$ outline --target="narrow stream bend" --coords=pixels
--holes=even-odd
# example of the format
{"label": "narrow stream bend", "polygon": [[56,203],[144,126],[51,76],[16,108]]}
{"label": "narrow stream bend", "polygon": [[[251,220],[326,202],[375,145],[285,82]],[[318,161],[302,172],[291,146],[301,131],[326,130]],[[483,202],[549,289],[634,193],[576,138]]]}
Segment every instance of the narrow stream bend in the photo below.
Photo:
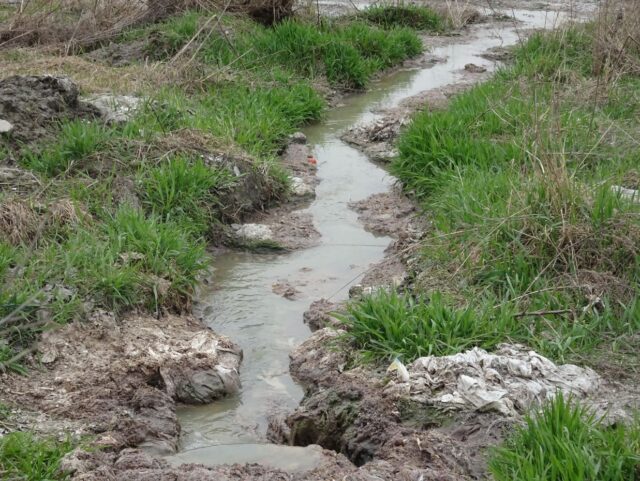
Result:
{"label": "narrow stream bend", "polygon": [[[172,463],[193,462],[212,464],[258,462],[284,469],[298,470],[307,456],[299,456],[303,449],[268,444],[265,439],[269,414],[292,411],[302,399],[303,391],[289,375],[289,351],[311,334],[301,318],[311,302],[322,297],[341,300],[346,298],[349,284],[355,283],[370,265],[381,260],[391,238],[377,237],[365,231],[347,204],[388,190],[395,180],[385,171],[371,162],[362,153],[339,139],[340,133],[356,124],[375,120],[375,110],[394,105],[421,92],[454,83],[460,79],[465,65],[470,62],[493,70],[496,64],[479,56],[491,47],[513,45],[520,39],[520,29],[550,27],[557,21],[557,14],[537,11],[510,11],[521,23],[506,22],[498,26],[475,26],[473,40],[434,49],[432,53],[447,60],[429,68],[397,72],[374,84],[369,92],[348,97],[342,106],[331,110],[323,123],[304,129],[318,162],[318,175],[321,181],[316,190],[316,199],[307,210],[313,217],[315,226],[322,236],[318,246],[288,254],[271,255],[237,252],[222,255],[214,260],[214,286],[202,294],[198,311],[215,331],[227,336],[243,348],[244,358],[241,374],[242,388],[239,395],[209,405],[184,407],[177,412],[182,427],[181,452],[169,459]],[[302,293],[294,300],[287,300],[273,293],[272,285],[280,279],[286,279]]]}

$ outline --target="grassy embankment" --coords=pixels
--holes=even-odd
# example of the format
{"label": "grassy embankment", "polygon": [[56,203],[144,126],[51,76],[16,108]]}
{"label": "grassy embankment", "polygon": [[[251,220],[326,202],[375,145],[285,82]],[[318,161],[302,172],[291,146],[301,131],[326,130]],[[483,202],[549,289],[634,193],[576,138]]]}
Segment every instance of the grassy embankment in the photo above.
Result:
{"label": "grassy embankment", "polygon": [[640,153],[637,143],[640,107],[640,77],[636,66],[639,50],[631,48],[618,59],[613,81],[606,69],[601,74],[594,73],[594,25],[570,27],[558,32],[536,35],[515,51],[514,64],[499,71],[492,80],[456,97],[445,110],[418,113],[399,139],[400,156],[391,167],[406,188],[423,206],[434,228],[421,247],[422,271],[417,278],[419,302],[411,302],[408,296],[382,293],[351,306],[352,335],[364,354],[375,358],[401,354],[408,360],[420,355],[453,353],[475,344],[489,349],[504,341],[522,342],[558,360],[571,359],[616,341],[619,347],[632,340],[640,325],[640,242],[640,205],[620,194],[617,186],[638,189]]}
{"label": "grassy embankment", "polygon": [[[421,270],[416,279],[417,291],[410,294],[382,293],[351,305],[345,321],[349,329],[347,336],[359,351],[356,361],[384,360],[397,355],[408,362],[420,356],[452,354],[474,346],[491,349],[501,342],[520,342],[556,360],[591,364],[605,372],[620,373],[619,363],[624,363],[628,382],[637,382],[640,311],[640,201],[622,195],[619,188],[640,189],[640,45],[634,13],[629,12],[629,23],[603,13],[597,23],[567,27],[555,32],[537,34],[516,49],[513,64],[500,70],[492,80],[454,98],[446,110],[418,113],[399,139],[399,156],[392,168],[405,187],[421,204],[434,227],[421,246]],[[490,470],[496,480],[530,481],[623,480],[638,479],[640,460],[640,424],[607,426],[586,409],[560,397],[535,414],[491,457]]]}
{"label": "grassy embankment", "polygon": [[[0,367],[26,373],[23,357],[43,329],[85,317],[92,309],[103,308],[122,314],[134,308],[156,314],[165,310],[188,311],[195,285],[208,266],[205,244],[215,239],[218,224],[236,220],[253,207],[230,203],[235,189],[247,178],[256,179],[262,205],[287,198],[288,175],[276,159],[288,135],[306,123],[321,118],[329,89],[341,91],[365,88],[375,74],[421,52],[422,45],[414,30],[393,24],[378,25],[366,18],[313,21],[295,18],[267,28],[239,15],[212,16],[210,12],[187,12],[157,25],[126,31],[116,41],[122,44],[145,43],[144,56],[120,68],[92,62],[82,56],[60,56],[35,47],[0,51],[3,73],[40,74],[44,71],[69,75],[87,93],[114,89],[118,93],[136,94],[148,99],[132,120],[120,125],[81,121],[63,122],[47,141],[23,146],[2,138],[0,161],[10,157],[35,176],[37,188],[20,185],[10,191],[0,191],[0,285]],[[65,477],[56,471],[60,459],[69,446],[14,433],[0,440],[0,472],[6,476],[32,480]],[[125,196],[115,194],[124,186],[129,186]],[[240,178],[231,166],[241,166]],[[231,162],[215,161],[221,154]],[[429,21],[439,18],[428,13]]]}
{"label": "grassy embankment", "polygon": [[[307,122],[319,119],[326,102],[315,86],[325,83],[338,90],[363,88],[374,74],[422,51],[416,33],[406,28],[381,29],[363,20],[323,22],[320,26],[303,20],[288,20],[270,29],[238,16],[222,16],[220,27],[229,33],[220,34],[218,28],[203,29],[211,19],[200,12],[189,12],[156,26],[127,32],[119,39],[124,43],[152,37],[147,49],[161,62],[146,68],[162,69],[175,64],[182,80],[157,86],[151,84],[138,94],[150,96],[140,113],[123,125],[112,126],[97,122],[74,121],[63,124],[54,141],[13,151],[18,163],[35,174],[42,189],[22,195],[2,193],[2,215],[13,223],[4,230],[11,234],[0,243],[0,274],[3,282],[0,317],[15,326],[22,345],[26,334],[21,327],[40,322],[33,316],[46,310],[48,321],[66,322],[97,306],[119,312],[138,306],[155,312],[160,308],[182,309],[187,307],[197,278],[208,267],[204,247],[216,224],[235,218],[234,206],[223,205],[225,197],[240,181],[227,164],[213,162],[205,153],[230,153],[243,160],[248,174],[258,177],[264,204],[287,196],[288,176],[276,159],[287,135]],[[135,209],[113,196],[123,179],[129,179],[143,209]],[[18,58],[17,72],[34,67],[18,63],[30,54],[20,50],[3,54]],[[11,341],[3,347],[3,361],[14,354],[12,333],[3,332]],[[188,66],[177,62],[180,56],[188,57]],[[65,64],[72,70],[80,64],[76,61]],[[119,68],[112,67],[111,77],[117,77]]]}

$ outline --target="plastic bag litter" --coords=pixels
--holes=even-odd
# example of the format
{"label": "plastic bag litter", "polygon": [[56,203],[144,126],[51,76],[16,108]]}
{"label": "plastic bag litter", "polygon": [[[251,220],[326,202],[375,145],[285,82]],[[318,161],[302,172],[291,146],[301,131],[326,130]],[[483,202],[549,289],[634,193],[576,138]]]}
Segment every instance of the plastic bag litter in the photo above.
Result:
{"label": "plastic bag litter", "polygon": [[[419,358],[406,368],[396,360],[387,370],[398,369],[399,381],[407,384],[410,397],[417,401],[456,410],[497,411],[508,416],[524,412],[534,403],[540,403],[553,397],[558,390],[578,398],[583,398],[597,390],[601,383],[601,378],[593,370],[569,364],[557,365],[548,359],[521,346],[502,344],[494,354],[477,348],[450,356],[431,356]],[[407,372],[401,374],[399,366]]]}
{"label": "plastic bag litter", "polygon": [[390,365],[387,369],[387,373],[396,372],[398,379],[402,382],[408,382],[410,379],[409,373],[407,369],[401,361],[397,357]]}

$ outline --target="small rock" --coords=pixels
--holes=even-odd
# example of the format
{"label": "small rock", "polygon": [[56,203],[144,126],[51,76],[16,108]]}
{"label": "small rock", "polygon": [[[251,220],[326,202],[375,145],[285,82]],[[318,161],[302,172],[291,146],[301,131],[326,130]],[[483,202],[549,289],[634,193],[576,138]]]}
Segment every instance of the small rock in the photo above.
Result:
{"label": "small rock", "polygon": [[195,371],[189,375],[186,375],[176,387],[176,399],[187,404],[208,404],[227,395],[235,392],[239,389],[240,383],[238,375],[235,370],[225,369],[221,366],[216,366],[216,369]]}
{"label": "small rock", "polygon": [[301,293],[291,285],[288,281],[284,280],[280,280],[272,285],[272,291],[276,294],[281,296],[287,299],[291,300],[295,299],[296,295]]}
{"label": "small rock", "polygon": [[57,358],[57,352],[53,349],[49,349],[43,353],[40,359],[40,361],[44,364],[52,364]]}
{"label": "small rock", "polygon": [[0,120],[0,134],[7,134],[11,132],[14,128],[13,124],[5,120],[1,119]]}
{"label": "small rock", "polygon": [[469,72],[472,73],[483,73],[487,71],[486,67],[479,66],[475,64],[471,63],[465,65],[464,69]]}
{"label": "small rock", "polygon": [[300,197],[312,196],[315,195],[315,191],[313,187],[305,182],[302,178],[298,177],[291,177],[291,185],[293,194]]}
{"label": "small rock", "polygon": [[614,185],[611,186],[611,190],[622,198],[633,203],[640,203],[640,191],[633,189],[626,188],[621,186]]}
{"label": "small rock", "polygon": [[134,96],[129,96],[109,95],[108,94],[84,99],[86,103],[96,108],[100,113],[103,119],[108,123],[123,123],[129,121],[140,107],[142,103],[142,99]]}
{"label": "small rock", "polygon": [[301,132],[296,132],[288,136],[289,140],[289,143],[296,144],[306,144],[307,142],[307,138],[305,134]]}
{"label": "small rock", "polygon": [[250,224],[232,224],[231,228],[238,237],[244,240],[255,241],[263,241],[272,240],[274,236],[272,229],[269,226],[261,224]]}

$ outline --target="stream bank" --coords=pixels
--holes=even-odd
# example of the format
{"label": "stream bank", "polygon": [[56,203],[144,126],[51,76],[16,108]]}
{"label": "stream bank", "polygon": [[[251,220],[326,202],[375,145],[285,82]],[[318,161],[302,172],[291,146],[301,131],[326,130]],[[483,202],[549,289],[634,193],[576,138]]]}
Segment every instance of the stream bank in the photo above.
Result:
{"label": "stream bank", "polygon": [[[321,127],[306,131],[319,163],[317,201],[308,209],[321,236],[309,250],[283,256],[248,253],[224,254],[216,266],[215,284],[200,294],[209,298],[195,312],[218,331],[243,342],[246,369],[242,369],[243,384],[241,395],[218,404],[180,411],[184,447],[201,446],[185,453],[184,461],[217,465],[229,457],[230,441],[244,443],[234,451],[234,462],[265,462],[269,456],[286,458],[280,467],[241,466],[206,468],[190,465],[171,468],[165,463],[133,450],[76,460],[76,479],[106,479],[126,476],[132,479],[255,479],[323,479],[348,476],[352,479],[463,479],[480,475],[484,463],[472,454],[501,438],[500,421],[490,415],[451,420],[436,413],[418,413],[409,405],[397,410],[396,399],[381,392],[383,373],[374,375],[364,370],[342,374],[345,360],[326,351],[332,335],[322,330],[293,353],[291,371],[307,390],[303,405],[284,425],[271,417],[276,414],[284,415],[297,405],[303,390],[288,376],[288,351],[308,335],[300,320],[309,301],[320,296],[343,301],[348,285],[364,274],[364,288],[384,285],[393,269],[383,263],[379,276],[372,276],[371,261],[381,259],[392,237],[401,237],[385,262],[397,258],[428,225],[412,225],[409,218],[414,206],[388,192],[393,181],[383,171],[370,165],[365,157],[338,140],[340,132],[357,120],[376,118],[371,111],[371,97],[354,109],[348,98],[335,114],[340,117],[324,134]],[[267,429],[272,440],[302,445],[316,443],[343,453],[345,457],[314,447],[304,451],[264,444]],[[286,280],[294,290],[293,295],[279,299],[272,289]],[[362,232],[357,220],[358,216],[374,232],[385,236],[377,237]],[[396,265],[395,282],[402,282],[406,259]],[[303,457],[314,461],[301,468],[285,460]],[[382,91],[374,109],[394,102]],[[425,84],[406,82],[404,96]],[[349,158],[349,166],[334,163]],[[321,270],[311,263],[321,258]],[[207,449],[212,441],[221,447]],[[346,209],[351,204],[359,215]],[[357,193],[345,198],[343,192]],[[378,191],[368,202],[367,195]],[[180,455],[171,462],[181,462]]]}

